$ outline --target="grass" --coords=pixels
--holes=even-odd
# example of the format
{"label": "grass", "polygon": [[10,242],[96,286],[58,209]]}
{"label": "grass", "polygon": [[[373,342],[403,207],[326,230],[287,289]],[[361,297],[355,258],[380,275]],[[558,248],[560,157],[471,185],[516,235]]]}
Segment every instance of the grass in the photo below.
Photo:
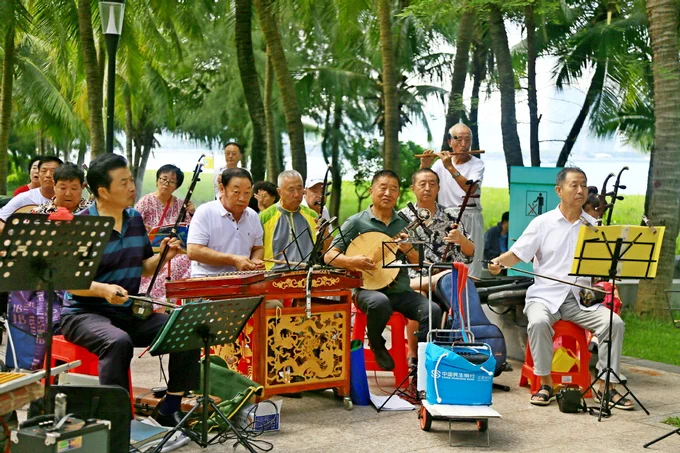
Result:
{"label": "grass", "polygon": [[670,425],[676,427],[680,427],[680,417],[670,417],[663,420],[662,419],[662,423]]}
{"label": "grass", "polygon": [[643,319],[630,311],[623,310],[622,317],[626,324],[623,346],[623,355],[680,366],[680,355],[676,353],[680,348],[680,330],[674,327],[669,319]]}

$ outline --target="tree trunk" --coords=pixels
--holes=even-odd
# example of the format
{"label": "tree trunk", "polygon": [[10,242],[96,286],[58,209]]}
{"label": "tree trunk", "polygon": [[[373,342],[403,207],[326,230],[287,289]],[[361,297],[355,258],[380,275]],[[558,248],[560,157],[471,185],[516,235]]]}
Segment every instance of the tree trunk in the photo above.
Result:
{"label": "tree trunk", "polygon": [[517,126],[515,104],[515,82],[511,56],[502,14],[498,6],[492,4],[489,8],[490,19],[489,25],[493,52],[496,57],[496,64],[498,69],[501,100],[501,125],[504,151],[509,181],[510,178],[510,166],[524,166],[519,137],[517,131]]}
{"label": "tree trunk", "polygon": [[85,68],[88,100],[88,108],[90,132],[90,137],[91,155],[93,158],[105,152],[104,139],[104,128],[102,111],[103,105],[103,99],[102,78],[98,64],[97,51],[95,47],[92,25],[91,9],[92,3],[90,0],[78,0],[78,12],[79,30]]}
{"label": "tree trunk", "polygon": [[7,194],[8,161],[8,149],[11,124],[12,102],[12,96],[14,73],[15,48],[14,44],[15,36],[15,30],[12,25],[4,36],[4,55],[2,79],[2,85],[0,93],[0,194]]}
{"label": "tree trunk", "polygon": [[469,115],[470,125],[469,124],[472,134],[472,142],[471,149],[476,150],[480,149],[478,125],[479,93],[482,81],[486,78],[486,64],[487,52],[485,47],[481,45],[475,45],[474,48],[472,60],[473,68],[473,84],[471,96],[470,117]]}
{"label": "tree trunk", "polygon": [[652,280],[642,280],[639,284],[635,312],[644,315],[663,316],[665,301],[664,291],[671,288],[674,269],[675,246],[677,237],[680,211],[680,185],[677,181],[680,170],[680,127],[680,104],[677,100],[677,95],[680,91],[680,69],[678,35],[678,4],[676,0],[647,0],[647,13],[649,21],[649,33],[652,51],[652,63],[654,86],[655,126],[655,136],[653,165],[648,185],[653,187],[647,215],[654,224],[666,227],[661,250],[656,278]]}
{"label": "tree trunk", "polygon": [[566,139],[557,161],[556,167],[564,167],[568,159],[587,117],[591,107],[597,96],[601,94],[605,76],[605,63],[597,62],[595,71],[581,109]]}
{"label": "tree trunk", "polygon": [[332,180],[330,206],[329,212],[331,217],[339,216],[340,210],[342,183],[340,152],[340,139],[343,110],[342,95],[337,95],[334,109],[334,114],[331,139],[331,161],[332,167],[331,172]]}
{"label": "tree trunk", "polygon": [[[448,142],[449,138],[448,136],[450,128],[461,120],[465,115],[465,108],[463,100],[463,95],[468,71],[469,51],[474,29],[475,16],[474,11],[469,10],[462,13],[459,24],[451,85],[446,116],[446,123],[442,145],[442,150],[450,150]],[[478,135],[473,133],[473,136]]]}
{"label": "tree trunk", "polygon": [[137,169],[136,168],[135,183],[137,190],[135,202],[136,200],[137,202],[142,195],[142,190],[146,167],[147,165],[149,156],[153,147],[154,137],[154,133],[152,129],[148,129],[143,132],[141,139],[142,145],[142,151]]}
{"label": "tree trunk", "polygon": [[380,32],[380,45],[382,57],[382,84],[384,108],[384,168],[391,170],[399,174],[400,168],[399,127],[400,118],[395,55],[392,28],[390,4],[390,0],[378,0],[378,20]]}
{"label": "tree trunk", "polygon": [[288,68],[279,30],[277,23],[270,11],[270,0],[254,0],[262,31],[264,35],[268,53],[270,57],[282,101],[284,113],[286,120],[291,151],[292,163],[293,168],[301,173],[304,181],[306,179],[307,169],[303,126],[293,78]]}
{"label": "tree trunk", "polygon": [[264,109],[266,124],[266,148],[267,170],[267,180],[276,184],[278,175],[281,171],[281,166],[279,165],[278,144],[273,107],[273,89],[274,81],[273,70],[270,58],[267,51],[267,56],[265,68],[265,82],[264,105]]}
{"label": "tree trunk", "polygon": [[251,173],[255,181],[264,181],[265,173],[266,143],[266,121],[258,75],[255,63],[252,39],[252,0],[235,0],[235,38],[240,76],[249,113],[252,124],[253,136],[251,147]]}
{"label": "tree trunk", "polygon": [[534,14],[534,3],[528,3],[525,8],[525,24],[527,31],[527,71],[528,93],[528,103],[530,115],[530,144],[531,166],[536,167],[540,167],[541,163],[540,155],[539,134],[539,123],[537,99],[536,76],[536,61],[537,57],[536,38],[536,30]]}
{"label": "tree trunk", "polygon": [[128,162],[128,165],[133,165],[133,119],[132,114],[131,95],[129,87],[123,91],[124,98],[125,120],[125,124],[126,144],[125,149]]}
{"label": "tree trunk", "polygon": [[84,140],[80,139],[79,142],[78,150],[77,165],[80,169],[85,161],[85,157],[87,150],[87,144]]}

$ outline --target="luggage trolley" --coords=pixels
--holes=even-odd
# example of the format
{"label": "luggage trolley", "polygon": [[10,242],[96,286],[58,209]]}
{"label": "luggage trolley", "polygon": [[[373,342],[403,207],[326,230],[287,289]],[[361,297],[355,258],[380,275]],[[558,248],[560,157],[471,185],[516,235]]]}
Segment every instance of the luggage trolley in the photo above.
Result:
{"label": "luggage trolley", "polygon": [[[469,405],[433,404],[429,402],[423,396],[418,414],[421,429],[429,432],[433,420],[448,420],[449,446],[469,446],[467,445],[452,445],[452,421],[475,421],[479,432],[486,433],[486,447],[490,446],[489,419],[502,417],[499,413],[491,407],[486,405]],[[461,313],[461,329],[450,329],[432,328],[432,300],[433,287],[430,283],[428,292],[429,328],[427,339],[427,343],[419,343],[418,348],[418,369],[417,390],[421,395],[425,394],[428,377],[425,364],[426,358],[425,350],[428,343],[450,344],[452,348],[454,343],[464,346],[474,344],[474,335],[471,330],[469,318]],[[428,268],[428,276],[431,282],[432,268],[443,268],[445,264],[431,264]],[[468,288],[466,287],[465,296],[465,313],[469,312]],[[463,343],[455,342],[456,334],[460,334],[463,339],[468,337],[469,341]],[[445,268],[451,268],[449,263]]]}

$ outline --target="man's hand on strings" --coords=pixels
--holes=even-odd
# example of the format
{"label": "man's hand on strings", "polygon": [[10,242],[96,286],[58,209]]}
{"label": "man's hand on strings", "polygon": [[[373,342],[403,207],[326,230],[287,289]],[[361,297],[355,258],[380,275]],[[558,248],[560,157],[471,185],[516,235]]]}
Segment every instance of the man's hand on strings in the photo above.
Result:
{"label": "man's hand on strings", "polygon": [[247,257],[243,256],[236,256],[234,259],[234,265],[238,271],[247,271],[256,270],[260,269],[264,267],[262,260],[256,259],[251,259]]}
{"label": "man's hand on strings", "polygon": [[370,271],[376,269],[376,265],[372,259],[364,255],[358,255],[353,257],[352,258],[352,267],[357,270]]}
{"label": "man's hand on strings", "polygon": [[460,245],[462,241],[465,237],[461,231],[458,227],[458,224],[453,223],[451,231],[448,234],[443,240],[447,243]]}
{"label": "man's hand on strings", "polygon": [[165,248],[169,246],[168,252],[166,256],[166,260],[170,260],[180,252],[181,248],[181,242],[176,238],[171,238],[167,237],[162,240],[160,247],[160,253],[162,254]]}
{"label": "man's hand on strings", "polygon": [[399,239],[400,243],[399,243],[398,247],[401,252],[405,254],[407,254],[413,249],[413,245],[407,242],[401,242],[402,241],[406,241],[408,240],[408,236],[407,234],[403,232],[399,234]]}
{"label": "man's hand on strings", "polygon": [[502,268],[501,264],[500,263],[500,257],[495,257],[497,258],[492,259],[490,263],[488,265],[488,271],[493,275],[497,275],[501,272]]}
{"label": "man's hand on strings", "polygon": [[251,258],[250,261],[256,266],[254,270],[264,270],[265,268],[265,263],[263,260],[255,258]]}

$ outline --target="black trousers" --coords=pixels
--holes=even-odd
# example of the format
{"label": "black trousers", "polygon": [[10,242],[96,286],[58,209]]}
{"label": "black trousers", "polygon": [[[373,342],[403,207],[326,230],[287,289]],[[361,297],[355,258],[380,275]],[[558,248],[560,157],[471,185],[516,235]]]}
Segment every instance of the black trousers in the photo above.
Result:
{"label": "black trousers", "polygon": [[[151,343],[169,316],[156,313],[144,320],[131,316],[104,315],[93,313],[65,314],[61,319],[61,329],[65,339],[88,350],[99,357],[99,380],[101,385],[117,385],[129,390],[128,372],[134,352],[134,347],[146,347]],[[169,371],[168,392],[181,392],[199,388],[200,376],[200,350],[169,354]]]}
{"label": "black trousers", "polygon": [[[419,321],[420,325],[418,337],[419,342],[425,342],[429,327],[428,299],[420,293],[413,291],[408,291],[386,295],[382,292],[370,290],[362,290],[357,293],[356,302],[357,307],[367,314],[367,335],[372,348],[384,347],[385,343],[382,333],[394,311],[399,312],[409,319]],[[432,322],[433,328],[437,328],[441,325],[442,311],[438,304],[432,302]]]}

